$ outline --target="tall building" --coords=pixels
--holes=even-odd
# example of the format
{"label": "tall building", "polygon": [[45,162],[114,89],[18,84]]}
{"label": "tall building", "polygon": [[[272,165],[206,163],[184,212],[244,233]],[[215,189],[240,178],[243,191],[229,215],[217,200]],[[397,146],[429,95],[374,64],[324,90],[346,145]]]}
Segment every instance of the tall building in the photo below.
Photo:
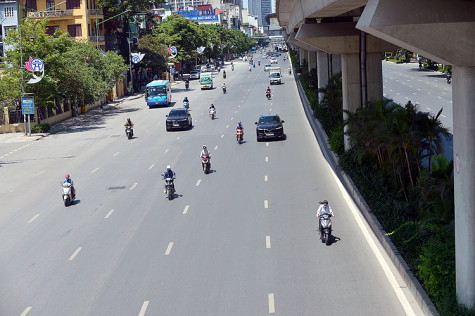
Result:
{"label": "tall building", "polygon": [[178,11],[195,10],[198,5],[203,5],[205,1],[201,0],[166,0],[166,3],[170,5],[173,12],[174,11]]}
{"label": "tall building", "polygon": [[268,27],[268,24],[266,20],[265,19],[266,15],[271,14],[272,12],[272,0],[259,0],[261,8],[259,17],[259,21],[260,25],[264,26],[264,29]]}
{"label": "tall building", "polygon": [[18,12],[18,6],[16,0],[0,0],[0,57],[4,57],[5,51],[9,48],[4,46],[4,38],[7,36],[8,30],[17,28],[18,18],[17,14]]}

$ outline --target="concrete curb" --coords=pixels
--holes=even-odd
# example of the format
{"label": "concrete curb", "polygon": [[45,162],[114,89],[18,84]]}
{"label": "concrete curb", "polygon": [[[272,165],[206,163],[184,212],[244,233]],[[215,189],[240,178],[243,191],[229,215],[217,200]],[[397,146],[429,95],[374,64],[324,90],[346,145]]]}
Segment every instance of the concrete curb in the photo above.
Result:
{"label": "concrete curb", "polygon": [[405,261],[394,244],[392,242],[371,210],[353,182],[351,178],[338,168],[338,157],[334,152],[330,150],[328,143],[328,138],[319,121],[314,116],[308,100],[302,87],[298,76],[294,75],[302,104],[308,120],[310,124],[324,156],[331,166],[350,195],[381,244],[404,280],[415,299],[425,315],[439,315],[437,310]]}

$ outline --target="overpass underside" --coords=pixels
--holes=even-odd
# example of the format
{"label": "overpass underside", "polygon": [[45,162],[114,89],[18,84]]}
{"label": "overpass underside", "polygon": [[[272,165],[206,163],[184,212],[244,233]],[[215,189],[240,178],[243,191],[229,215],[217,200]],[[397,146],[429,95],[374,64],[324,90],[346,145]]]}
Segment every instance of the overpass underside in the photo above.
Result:
{"label": "overpass underside", "polygon": [[[341,64],[343,91],[343,108],[352,111],[363,106],[371,99],[382,99],[382,71],[381,67],[382,53],[401,47],[422,55],[440,63],[453,66],[453,110],[455,205],[456,269],[457,294],[460,303],[475,309],[475,193],[475,91],[475,1],[457,0],[450,1],[440,0],[370,0],[366,1],[352,0],[277,0],[277,12],[280,25],[284,27],[288,35],[287,42],[299,48],[302,55],[311,63],[311,55],[316,55],[316,66],[319,79],[319,87],[326,85],[328,81],[329,56],[341,56]],[[346,149],[349,144],[345,141]]]}

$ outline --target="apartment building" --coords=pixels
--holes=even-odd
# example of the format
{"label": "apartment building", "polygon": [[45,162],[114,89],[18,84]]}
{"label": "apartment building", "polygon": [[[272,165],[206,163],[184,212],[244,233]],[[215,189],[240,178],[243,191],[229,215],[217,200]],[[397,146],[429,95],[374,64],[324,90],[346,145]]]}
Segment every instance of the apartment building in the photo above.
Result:
{"label": "apartment building", "polygon": [[0,0],[0,57],[5,57],[5,51],[9,48],[4,44],[4,40],[7,35],[9,29],[17,29],[18,17],[18,6],[16,0]]}
{"label": "apartment building", "polygon": [[[86,39],[97,44],[103,50],[105,45],[104,36],[104,27],[101,23],[104,19],[102,9],[98,8],[97,0],[25,0],[23,4],[24,6],[24,15],[32,19],[41,19],[48,18],[47,33],[52,35],[59,28],[61,31],[66,32],[72,37]],[[98,22],[98,27],[95,26]]]}

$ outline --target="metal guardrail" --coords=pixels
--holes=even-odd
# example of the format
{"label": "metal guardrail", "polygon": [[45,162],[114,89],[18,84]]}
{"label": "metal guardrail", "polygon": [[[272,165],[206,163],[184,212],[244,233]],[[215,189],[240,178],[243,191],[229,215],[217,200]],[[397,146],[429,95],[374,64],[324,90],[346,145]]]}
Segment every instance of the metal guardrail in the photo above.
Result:
{"label": "metal guardrail", "polygon": [[35,18],[55,17],[69,16],[73,16],[73,10],[52,10],[50,11],[44,11],[40,12],[32,11],[28,12],[28,17]]}

